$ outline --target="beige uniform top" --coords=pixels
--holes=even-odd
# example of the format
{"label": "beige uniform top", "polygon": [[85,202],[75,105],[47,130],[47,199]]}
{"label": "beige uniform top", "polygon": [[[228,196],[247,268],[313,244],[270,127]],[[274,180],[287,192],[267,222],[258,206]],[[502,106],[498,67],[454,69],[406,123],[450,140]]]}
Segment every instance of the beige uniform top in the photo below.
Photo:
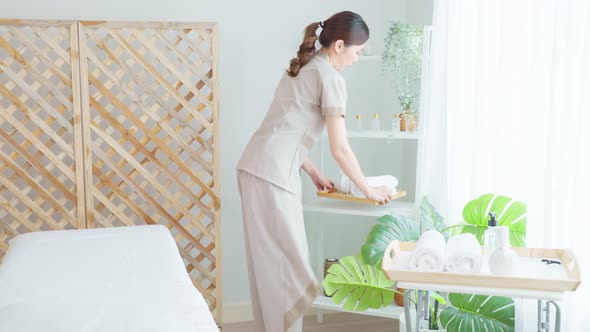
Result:
{"label": "beige uniform top", "polygon": [[342,76],[337,72],[323,55],[318,53],[304,66],[300,70],[298,76],[292,78],[285,73],[279,83],[269,110],[261,125],[251,138],[244,151],[235,169],[250,173],[292,193],[296,192],[298,177],[293,175],[298,172],[310,150],[323,133],[326,122],[325,116],[329,114],[344,115],[346,110],[347,96],[345,82]]}

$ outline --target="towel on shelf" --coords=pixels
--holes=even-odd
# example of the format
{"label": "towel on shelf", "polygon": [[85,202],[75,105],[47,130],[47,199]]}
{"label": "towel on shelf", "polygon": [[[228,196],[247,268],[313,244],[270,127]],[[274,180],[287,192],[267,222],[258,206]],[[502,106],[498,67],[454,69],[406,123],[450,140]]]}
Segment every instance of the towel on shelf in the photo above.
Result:
{"label": "towel on shelf", "polygon": [[482,266],[482,261],[483,261],[480,244],[473,234],[459,234],[450,238],[447,244],[445,256],[446,256],[445,270],[448,272],[457,273],[479,273]]}
{"label": "towel on shelf", "polygon": [[435,230],[430,230],[423,233],[416,244],[416,248],[410,260],[410,269],[415,271],[426,272],[436,272],[443,271],[445,255],[445,247],[446,245],[444,236],[439,232]]}
{"label": "towel on shelf", "polygon": [[[339,179],[335,184],[336,190],[339,192],[352,195],[353,197],[364,198],[366,197],[360,190],[346,175],[342,174]],[[397,192],[398,179],[391,175],[383,175],[379,176],[366,177],[368,185],[373,187],[380,186],[388,186],[392,194]]]}

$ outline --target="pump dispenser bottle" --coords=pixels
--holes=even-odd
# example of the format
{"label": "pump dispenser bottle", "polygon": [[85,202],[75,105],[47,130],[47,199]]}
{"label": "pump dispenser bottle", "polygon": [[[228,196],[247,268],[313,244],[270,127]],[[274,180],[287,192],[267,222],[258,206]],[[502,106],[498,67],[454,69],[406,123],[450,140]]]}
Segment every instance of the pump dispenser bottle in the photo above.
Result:
{"label": "pump dispenser bottle", "polygon": [[508,231],[507,226],[498,226],[496,218],[496,212],[490,212],[489,214],[490,218],[488,222],[488,229],[484,232],[484,236],[483,255],[489,255],[498,247],[497,242],[499,237],[498,233]]}

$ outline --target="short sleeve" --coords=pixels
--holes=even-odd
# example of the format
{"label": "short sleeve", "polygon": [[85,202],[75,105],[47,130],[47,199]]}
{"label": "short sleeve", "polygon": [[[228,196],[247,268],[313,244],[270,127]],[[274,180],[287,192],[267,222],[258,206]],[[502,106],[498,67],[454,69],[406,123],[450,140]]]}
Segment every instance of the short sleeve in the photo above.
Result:
{"label": "short sleeve", "polygon": [[340,115],[344,116],[346,112],[347,95],[345,81],[343,77],[339,75],[331,75],[328,77],[323,78],[321,85],[322,85],[321,98],[320,97],[322,114],[324,115]]}

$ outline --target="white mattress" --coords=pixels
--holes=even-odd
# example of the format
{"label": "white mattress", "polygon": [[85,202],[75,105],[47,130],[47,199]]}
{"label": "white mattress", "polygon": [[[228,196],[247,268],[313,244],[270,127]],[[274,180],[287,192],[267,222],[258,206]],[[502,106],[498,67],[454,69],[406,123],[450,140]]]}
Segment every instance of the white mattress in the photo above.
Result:
{"label": "white mattress", "polygon": [[139,331],[162,332],[218,332],[217,327],[202,296],[193,285],[187,273],[174,240],[168,230],[162,226],[134,226],[88,230],[38,232],[19,235],[10,242],[9,249],[0,267],[0,331],[21,332],[132,332]]}

